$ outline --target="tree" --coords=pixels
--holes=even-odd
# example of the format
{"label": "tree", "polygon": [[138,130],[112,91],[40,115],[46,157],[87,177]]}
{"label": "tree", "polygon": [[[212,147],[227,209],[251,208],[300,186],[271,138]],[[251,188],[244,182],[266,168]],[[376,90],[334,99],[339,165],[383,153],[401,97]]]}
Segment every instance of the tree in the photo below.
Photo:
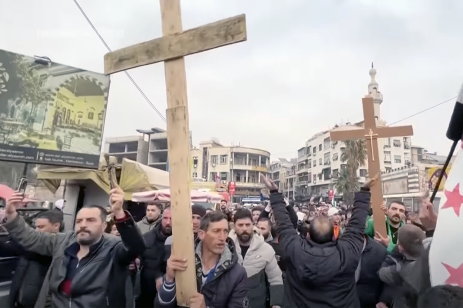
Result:
{"label": "tree", "polygon": [[357,191],[360,187],[360,183],[358,177],[355,177],[355,180],[352,184],[350,173],[349,173],[347,168],[342,168],[339,174],[337,179],[334,180],[334,187],[338,193],[342,193],[344,201],[348,204],[353,204],[353,201],[354,197],[353,192]]}
{"label": "tree", "polygon": [[353,202],[353,195],[355,191],[359,189],[359,181],[357,176],[357,172],[360,166],[364,166],[366,161],[367,155],[366,143],[364,139],[357,139],[353,140],[345,140],[345,149],[341,156],[341,162],[345,162],[346,166],[345,171],[341,170],[341,174],[343,171],[346,174],[342,175],[347,177],[349,183],[347,187],[349,189],[342,192],[349,194],[348,199],[352,198],[352,200],[348,200]]}

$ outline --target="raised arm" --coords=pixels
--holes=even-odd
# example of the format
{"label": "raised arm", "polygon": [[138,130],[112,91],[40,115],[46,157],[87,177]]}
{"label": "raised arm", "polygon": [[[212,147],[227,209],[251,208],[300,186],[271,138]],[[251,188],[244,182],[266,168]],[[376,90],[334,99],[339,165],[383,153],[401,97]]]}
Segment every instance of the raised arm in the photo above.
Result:
{"label": "raised arm", "polygon": [[116,226],[121,238],[122,242],[117,245],[115,252],[115,259],[120,263],[124,265],[129,265],[134,259],[143,254],[146,248],[145,242],[141,233],[135,222],[129,212],[123,211],[124,216],[121,218],[116,218],[115,222]]}
{"label": "raised arm", "polygon": [[368,210],[370,206],[370,195],[369,188],[362,187],[360,191],[355,194],[354,206],[353,208],[352,215],[347,226],[346,227],[344,232],[338,241],[338,245],[339,245],[344,249],[348,250],[351,254],[357,258],[360,258],[364,244],[364,236],[366,220],[368,215]]}
{"label": "raised arm", "polygon": [[24,195],[19,193],[14,193],[8,200],[6,204],[5,211],[7,222],[3,226],[9,233],[12,239],[24,249],[31,252],[46,256],[52,256],[53,254],[54,248],[57,242],[63,240],[66,236],[66,234],[51,234],[44,232],[38,232],[31,228],[17,212],[16,209],[18,207],[23,203]]}

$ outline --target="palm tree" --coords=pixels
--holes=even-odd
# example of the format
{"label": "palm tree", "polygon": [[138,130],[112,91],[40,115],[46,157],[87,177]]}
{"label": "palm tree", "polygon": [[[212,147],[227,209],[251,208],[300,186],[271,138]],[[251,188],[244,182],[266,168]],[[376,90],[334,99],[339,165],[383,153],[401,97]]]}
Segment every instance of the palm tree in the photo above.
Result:
{"label": "palm tree", "polygon": [[360,183],[358,177],[355,177],[355,180],[352,184],[350,173],[349,173],[347,168],[342,168],[337,178],[333,181],[334,187],[338,193],[342,193],[344,198],[343,198],[346,203],[348,204],[352,204],[353,202],[353,192],[357,191],[360,187]]}
{"label": "palm tree", "polygon": [[364,139],[356,139],[354,140],[345,140],[345,149],[341,156],[341,161],[346,163],[345,174],[348,178],[349,185],[348,186],[349,190],[343,192],[347,193],[353,197],[353,193],[359,188],[359,183],[357,175],[357,172],[360,166],[364,166],[367,157],[367,153],[366,144]]}

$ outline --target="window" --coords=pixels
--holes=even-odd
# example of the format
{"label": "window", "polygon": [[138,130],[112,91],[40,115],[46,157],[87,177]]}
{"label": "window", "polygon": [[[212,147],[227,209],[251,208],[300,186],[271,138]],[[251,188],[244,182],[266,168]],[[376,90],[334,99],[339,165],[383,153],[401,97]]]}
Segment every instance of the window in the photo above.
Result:
{"label": "window", "polygon": [[334,179],[338,178],[338,169],[334,169],[332,172],[332,176]]}
{"label": "window", "polygon": [[319,147],[319,151],[322,151],[322,144],[320,144]]}
{"label": "window", "polygon": [[314,173],[313,177],[313,181],[315,184],[316,180],[316,175]]}
{"label": "window", "polygon": [[256,176],[255,174],[251,174],[248,178],[248,182],[251,183],[256,183]]}
{"label": "window", "polygon": [[317,164],[317,162],[315,158],[313,161],[313,166],[315,167]]}
{"label": "window", "polygon": [[198,165],[198,157],[194,156],[196,157],[193,157],[193,165],[196,166]]}
{"label": "window", "polygon": [[322,173],[318,174],[318,179],[321,180],[322,178]]}
{"label": "window", "polygon": [[310,183],[312,182],[312,177],[311,173],[308,173],[308,180],[307,178],[309,184]]}
{"label": "window", "polygon": [[197,178],[197,172],[193,172],[192,176],[193,178]]}
{"label": "window", "polygon": [[313,148],[313,153],[315,154],[317,151],[317,149],[315,145]]}
{"label": "window", "polygon": [[210,182],[214,182],[216,181],[217,173],[218,172],[211,172],[210,175]]}
{"label": "window", "polygon": [[324,144],[323,144],[325,152],[327,150],[329,150],[330,146],[330,139],[329,137],[325,139],[324,140]]}
{"label": "window", "polygon": [[237,173],[235,178],[236,180],[236,182],[241,182],[241,174]]}
{"label": "window", "polygon": [[402,162],[401,157],[400,155],[394,155],[394,162],[397,163],[401,163]]}
{"label": "window", "polygon": [[401,147],[401,141],[396,139],[392,141],[394,142],[393,143],[394,147]]}
{"label": "window", "polygon": [[360,177],[366,177],[367,175],[367,170],[365,169],[360,169],[359,171]]}
{"label": "window", "polygon": [[322,165],[322,158],[319,158],[319,165]]}
{"label": "window", "polygon": [[263,166],[267,166],[267,157],[262,157],[261,155],[260,161],[260,165]]}
{"label": "window", "polygon": [[338,159],[338,153],[334,153],[333,156],[333,161],[337,161]]}
{"label": "window", "polygon": [[384,148],[390,148],[390,138],[385,138],[384,141],[385,139],[384,144]]}
{"label": "window", "polygon": [[330,153],[325,153],[324,156],[324,165],[330,165]]}
{"label": "window", "polygon": [[213,164],[217,164],[218,162],[218,156],[216,155],[212,155],[211,158],[211,163]]}
{"label": "window", "polygon": [[410,143],[410,138],[406,137],[404,137],[403,140],[404,144],[404,148],[406,149],[410,149],[411,148]]}
{"label": "window", "polygon": [[92,112],[88,112],[88,118],[89,120],[93,120],[94,116],[94,113]]}
{"label": "window", "polygon": [[311,168],[311,160],[308,160],[308,168]]}
{"label": "window", "polygon": [[384,151],[385,158],[384,159],[385,162],[391,162],[391,152],[389,151]]}
{"label": "window", "polygon": [[228,172],[220,172],[220,180],[223,181],[227,181],[228,179]]}
{"label": "window", "polygon": [[220,155],[220,164],[226,164],[227,162],[227,160],[228,156],[226,155]]}

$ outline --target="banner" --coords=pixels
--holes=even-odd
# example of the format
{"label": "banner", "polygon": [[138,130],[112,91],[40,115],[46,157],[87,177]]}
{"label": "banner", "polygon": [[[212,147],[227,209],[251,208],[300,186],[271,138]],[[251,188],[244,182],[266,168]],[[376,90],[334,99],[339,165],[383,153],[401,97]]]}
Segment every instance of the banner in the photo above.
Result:
{"label": "banner", "polygon": [[[432,168],[428,168],[427,171],[428,187],[429,191],[434,191],[435,187],[437,184],[438,179],[442,171],[442,167],[434,167]],[[438,191],[443,191],[445,186],[448,175],[452,166],[453,165],[449,164],[445,173],[441,181]]]}
{"label": "banner", "polygon": [[0,50],[0,160],[13,161],[37,164],[44,164],[98,169],[106,107],[110,81],[109,76],[55,63],[49,65],[36,63],[35,58]]}

